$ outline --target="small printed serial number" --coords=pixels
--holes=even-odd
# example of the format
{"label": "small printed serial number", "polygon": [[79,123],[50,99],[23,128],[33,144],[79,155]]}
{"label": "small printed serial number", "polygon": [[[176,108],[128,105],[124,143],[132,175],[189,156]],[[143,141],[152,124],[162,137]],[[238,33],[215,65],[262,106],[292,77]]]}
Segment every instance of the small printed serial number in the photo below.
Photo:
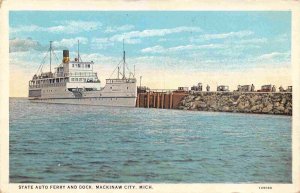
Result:
{"label": "small printed serial number", "polygon": [[270,186],[263,186],[259,187],[259,189],[272,189],[272,187]]}

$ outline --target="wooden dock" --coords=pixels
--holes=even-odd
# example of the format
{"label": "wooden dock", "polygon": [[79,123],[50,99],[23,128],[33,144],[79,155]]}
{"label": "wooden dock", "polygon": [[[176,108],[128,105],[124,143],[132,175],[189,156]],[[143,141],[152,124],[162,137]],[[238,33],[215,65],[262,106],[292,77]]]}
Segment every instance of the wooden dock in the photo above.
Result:
{"label": "wooden dock", "polygon": [[139,92],[137,96],[136,107],[143,108],[152,108],[171,109],[177,109],[181,101],[184,97],[188,95],[188,93],[186,92],[161,92],[149,91],[151,92],[140,93]]}

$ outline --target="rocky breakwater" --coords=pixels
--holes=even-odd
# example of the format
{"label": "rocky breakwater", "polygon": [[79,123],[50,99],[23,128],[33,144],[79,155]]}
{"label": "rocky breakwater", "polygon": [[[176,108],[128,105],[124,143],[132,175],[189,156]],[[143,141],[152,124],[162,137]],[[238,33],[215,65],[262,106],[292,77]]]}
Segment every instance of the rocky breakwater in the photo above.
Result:
{"label": "rocky breakwater", "polygon": [[292,93],[278,92],[274,93],[270,92],[270,93],[249,92],[245,93],[237,92],[200,92],[196,93],[190,94],[183,99],[180,104],[178,108],[184,110],[212,111],[219,112],[229,112],[248,113],[269,114],[288,115],[292,115]]}

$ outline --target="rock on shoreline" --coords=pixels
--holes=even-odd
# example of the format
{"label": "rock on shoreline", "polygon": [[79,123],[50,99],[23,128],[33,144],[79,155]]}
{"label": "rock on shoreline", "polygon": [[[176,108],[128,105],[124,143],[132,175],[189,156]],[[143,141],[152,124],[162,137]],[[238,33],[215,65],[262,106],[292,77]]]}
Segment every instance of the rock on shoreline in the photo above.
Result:
{"label": "rock on shoreline", "polygon": [[187,110],[210,111],[221,112],[229,112],[248,113],[269,114],[288,115],[292,115],[292,93],[283,93],[279,92],[275,93],[270,92],[270,93],[249,92],[245,93],[239,92],[201,92],[190,94],[183,99],[179,105],[178,109]]}

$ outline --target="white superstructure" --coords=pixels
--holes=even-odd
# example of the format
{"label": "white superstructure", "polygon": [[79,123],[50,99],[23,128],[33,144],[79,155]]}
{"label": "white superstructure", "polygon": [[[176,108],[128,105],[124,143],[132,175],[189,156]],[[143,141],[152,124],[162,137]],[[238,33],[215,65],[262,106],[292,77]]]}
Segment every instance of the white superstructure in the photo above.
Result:
{"label": "white superstructure", "polygon": [[[70,61],[68,50],[64,50],[62,63],[56,68],[54,73],[51,72],[51,57],[52,47],[50,42],[50,72],[45,73],[41,72],[33,76],[32,80],[29,81],[29,99],[34,102],[59,103],[92,105],[115,106],[135,107],[137,94],[136,80],[133,74],[129,74],[128,79],[125,75],[125,50],[123,53],[123,73],[119,72],[120,67],[118,65],[118,74],[116,78],[111,79],[106,79],[105,86],[101,87],[100,81],[97,74],[93,69],[94,62],[82,62],[78,51],[78,56],[74,61]],[[121,73],[122,77],[118,78]]]}

